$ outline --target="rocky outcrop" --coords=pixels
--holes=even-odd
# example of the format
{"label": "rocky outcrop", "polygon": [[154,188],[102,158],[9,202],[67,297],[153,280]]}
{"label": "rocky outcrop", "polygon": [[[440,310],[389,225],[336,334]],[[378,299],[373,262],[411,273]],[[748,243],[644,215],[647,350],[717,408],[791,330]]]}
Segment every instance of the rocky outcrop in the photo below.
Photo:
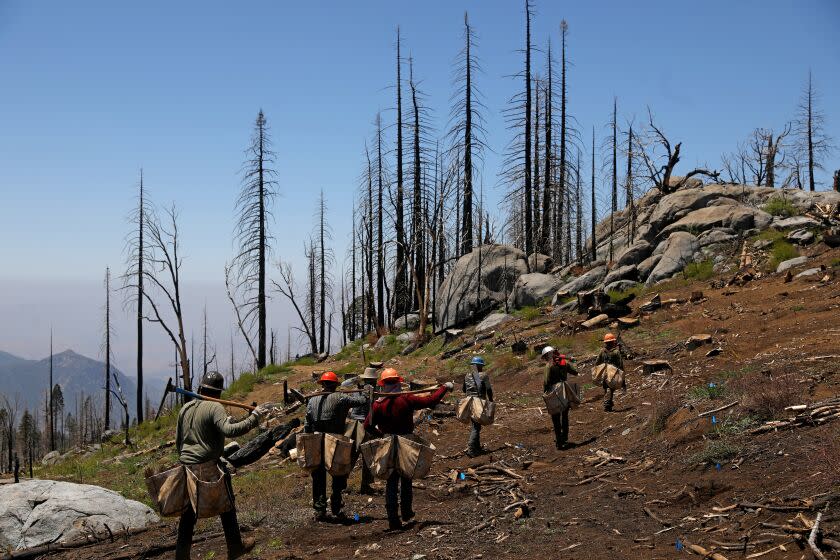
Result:
{"label": "rocky outcrop", "polygon": [[635,264],[629,264],[627,265],[616,268],[610,271],[602,281],[606,285],[621,280],[629,279],[630,280],[638,280],[638,270]]}
{"label": "rocky outcrop", "polygon": [[492,313],[479,323],[476,328],[476,332],[478,333],[490,331],[498,326],[508,322],[514,320],[514,317],[505,313]]}
{"label": "rocky outcrop", "polygon": [[776,272],[779,273],[784,272],[794,267],[796,267],[806,263],[808,259],[807,255],[798,257],[781,262],[777,267]]}
{"label": "rocky outcrop", "polygon": [[624,250],[617,259],[616,266],[619,267],[623,267],[629,265],[635,265],[649,256],[653,250],[653,246],[647,241],[643,239],[639,239]]}
{"label": "rocky outcrop", "polygon": [[769,226],[772,221],[772,216],[761,210],[735,203],[729,204],[719,204],[691,211],[682,218],[664,228],[661,235],[664,237],[675,231],[685,231],[697,233],[716,228],[728,228],[738,232],[755,228],[763,229]]}
{"label": "rocky outcrop", "polygon": [[398,330],[410,330],[418,328],[420,323],[420,319],[419,314],[407,314],[407,315],[397,318],[394,323],[394,328]]}
{"label": "rocky outcrop", "polygon": [[646,282],[649,285],[668,278],[680,271],[690,262],[693,260],[693,256],[699,247],[696,237],[690,233],[677,231],[671,234],[668,238],[661,257],[659,261],[650,273]]}
{"label": "rocky outcrop", "polygon": [[460,324],[475,316],[483,315],[505,300],[510,294],[519,276],[532,272],[545,272],[551,265],[551,259],[543,255],[537,255],[536,266],[529,269],[523,251],[507,245],[489,244],[474,249],[471,253],[461,256],[442,284],[437,297],[436,314],[439,323],[438,328],[442,330]]}
{"label": "rocky outcrop", "polygon": [[607,268],[605,264],[594,268],[577,278],[562,286],[558,291],[566,292],[570,295],[574,295],[579,292],[589,290],[599,285],[603,280],[607,273]]}
{"label": "rocky outcrop", "polygon": [[549,299],[555,294],[562,283],[561,277],[550,274],[538,273],[522,274],[517,280],[509,298],[509,303],[516,308],[539,305],[544,300]]}
{"label": "rocky outcrop", "polygon": [[635,281],[631,280],[619,280],[605,285],[604,290],[607,292],[613,291],[616,292],[622,292],[636,287],[639,283]]}
{"label": "rocky outcrop", "polygon": [[92,532],[99,534],[142,528],[159,520],[154,511],[142,503],[126,499],[118,493],[96,486],[45,480],[30,480],[17,484],[0,485],[0,550],[18,550],[35,547],[48,543],[76,540]]}

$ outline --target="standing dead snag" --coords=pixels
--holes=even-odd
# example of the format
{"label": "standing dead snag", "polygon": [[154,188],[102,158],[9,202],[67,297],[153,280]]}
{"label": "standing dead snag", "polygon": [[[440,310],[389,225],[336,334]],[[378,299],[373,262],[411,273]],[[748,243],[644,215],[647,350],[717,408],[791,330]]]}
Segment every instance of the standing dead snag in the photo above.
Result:
{"label": "standing dead snag", "polygon": [[664,195],[675,191],[684,186],[691,177],[702,175],[709,177],[716,181],[720,179],[720,172],[703,168],[696,168],[689,172],[676,184],[672,184],[671,179],[672,173],[676,165],[680,160],[681,141],[673,147],[665,135],[654,123],[652,113],[648,109],[649,127],[652,134],[654,146],[659,146],[664,152],[661,157],[665,158],[665,163],[658,168],[653,160],[657,157],[655,149],[650,155],[643,147],[639,152],[648,170],[650,179]]}
{"label": "standing dead snag", "polygon": [[230,296],[238,296],[242,299],[233,306],[243,310],[240,327],[244,337],[256,337],[256,367],[260,369],[266,366],[267,331],[266,326],[266,262],[270,255],[272,237],[268,230],[268,221],[272,215],[271,207],[277,192],[277,184],[272,166],[274,159],[268,127],[264,113],[260,110],[257,117],[251,142],[246,152],[248,156],[243,166],[242,188],[236,203],[236,214],[237,222],[233,236],[239,249],[229,268],[234,277],[234,290],[229,290]]}
{"label": "standing dead snag", "polygon": [[[797,113],[795,132],[797,138],[795,151],[800,159],[804,159],[807,164],[808,187],[810,191],[815,191],[815,182],[814,171],[824,169],[823,162],[831,150],[831,139],[825,132],[825,118],[823,112],[816,106],[817,96],[813,86],[812,75],[809,69],[807,84],[803,90]],[[835,187],[836,191],[840,192],[840,187]]]}
{"label": "standing dead snag", "polygon": [[301,323],[301,327],[292,327],[305,335],[309,343],[312,354],[317,354],[317,347],[314,321],[307,317],[300,305],[297,299],[296,290],[296,284],[290,263],[281,263],[278,266],[282,284],[272,280],[273,285],[282,295],[286,297],[293,306]]}
{"label": "standing dead snag", "polygon": [[396,129],[397,138],[396,155],[397,159],[396,166],[396,195],[394,200],[395,208],[395,231],[397,243],[396,250],[394,289],[395,300],[394,305],[394,310],[397,317],[405,315],[409,311],[411,298],[408,292],[406,273],[406,259],[409,258],[405,252],[404,198],[405,194],[403,171],[403,132],[401,82],[401,52],[400,34],[398,26],[397,31],[396,56],[396,65],[397,120]]}
{"label": "standing dead snag", "polygon": [[106,297],[105,310],[105,338],[104,342],[105,360],[105,370],[104,429],[110,431],[111,423],[111,391],[110,374],[111,368],[110,363],[111,359],[110,328],[110,268],[106,267],[105,284]]}

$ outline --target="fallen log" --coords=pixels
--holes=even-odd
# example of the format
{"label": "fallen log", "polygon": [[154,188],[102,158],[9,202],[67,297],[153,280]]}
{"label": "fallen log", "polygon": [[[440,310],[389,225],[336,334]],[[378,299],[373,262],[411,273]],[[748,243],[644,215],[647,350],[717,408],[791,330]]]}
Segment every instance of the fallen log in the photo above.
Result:
{"label": "fallen log", "polygon": [[815,558],[819,560],[827,560],[824,554],[819,549],[817,545],[816,540],[820,530],[820,526],[823,514],[822,512],[819,512],[816,517],[815,521],[807,542]]}
{"label": "fallen log", "polygon": [[273,448],[277,442],[286,437],[292,430],[300,425],[300,419],[295,418],[284,424],[281,424],[257,436],[226,459],[235,467],[240,467],[254,463],[261,458]]}
{"label": "fallen log", "polygon": [[739,404],[740,401],[735,401],[728,404],[699,414],[698,417],[703,417],[711,415],[733,407]]}
{"label": "fallen log", "polygon": [[686,543],[686,548],[696,554],[701,555],[704,559],[709,558],[713,560],[728,560],[726,556],[716,552],[708,550],[700,545]]}

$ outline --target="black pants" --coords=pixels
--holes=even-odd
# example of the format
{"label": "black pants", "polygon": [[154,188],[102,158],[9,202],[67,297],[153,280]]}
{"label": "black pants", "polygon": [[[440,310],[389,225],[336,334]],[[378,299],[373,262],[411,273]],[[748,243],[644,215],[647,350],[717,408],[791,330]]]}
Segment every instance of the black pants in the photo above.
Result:
{"label": "black pants", "polygon": [[567,442],[568,438],[569,422],[568,420],[569,410],[567,406],[562,413],[552,415],[552,419],[555,435],[556,444],[558,447]]}
{"label": "black pants", "polygon": [[481,425],[473,421],[468,442],[468,452],[471,454],[476,455],[480,453],[482,448],[481,447],[480,439]]}
{"label": "black pants", "polygon": [[[190,505],[181,516],[179,521],[175,560],[189,560],[196,519],[194,511]],[[229,556],[231,552],[239,553],[242,549],[242,541],[234,503],[234,509],[219,515],[225,536]],[[225,479],[232,500],[233,493],[230,475],[226,472]]]}
{"label": "black pants", "polygon": [[372,486],[374,479],[372,471],[370,470],[362,457],[360,457],[361,453],[360,449],[354,447],[352,460],[355,465],[358,460],[361,471],[360,493],[370,493],[373,491]]}
{"label": "black pants", "polygon": [[397,520],[399,511],[404,519],[412,518],[413,512],[412,504],[413,500],[413,491],[411,479],[402,477],[395,471],[388,479],[386,485],[385,497],[386,503],[386,510],[389,520]]}
{"label": "black pants", "polygon": [[[327,473],[325,468],[322,466],[312,471],[313,506],[317,513],[322,514],[326,513],[327,501],[327,480],[326,482]],[[332,477],[332,492],[330,498],[330,502],[331,510],[334,515],[338,515],[342,511],[343,503],[341,493],[347,488],[347,477]]]}

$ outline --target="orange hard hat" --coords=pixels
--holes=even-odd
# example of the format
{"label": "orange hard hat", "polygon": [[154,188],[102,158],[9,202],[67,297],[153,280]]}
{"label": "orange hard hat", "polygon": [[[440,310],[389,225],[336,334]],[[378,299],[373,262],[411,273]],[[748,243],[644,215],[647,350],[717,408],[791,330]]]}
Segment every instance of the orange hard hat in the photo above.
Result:
{"label": "orange hard hat", "polygon": [[323,384],[324,382],[340,383],[339,379],[335,373],[331,371],[326,371],[328,372],[323,373],[320,378],[318,382]]}
{"label": "orange hard hat", "polygon": [[614,334],[610,333],[607,333],[604,337],[603,341],[606,343],[607,342],[614,342],[617,340]]}
{"label": "orange hard hat", "polygon": [[394,368],[385,368],[380,375],[379,379],[377,384],[381,386],[390,383],[403,382],[403,379]]}

